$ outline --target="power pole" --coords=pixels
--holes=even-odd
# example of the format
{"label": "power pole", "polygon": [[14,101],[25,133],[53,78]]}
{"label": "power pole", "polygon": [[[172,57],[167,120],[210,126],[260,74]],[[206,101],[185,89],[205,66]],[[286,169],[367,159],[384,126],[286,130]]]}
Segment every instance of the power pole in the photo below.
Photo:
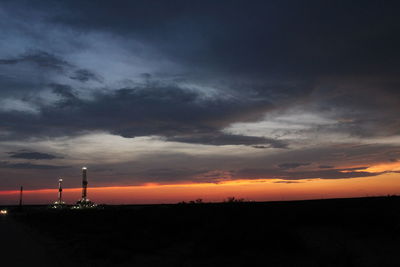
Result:
{"label": "power pole", "polygon": [[23,186],[21,186],[20,189],[20,194],[19,203],[19,207],[22,208],[23,193]]}

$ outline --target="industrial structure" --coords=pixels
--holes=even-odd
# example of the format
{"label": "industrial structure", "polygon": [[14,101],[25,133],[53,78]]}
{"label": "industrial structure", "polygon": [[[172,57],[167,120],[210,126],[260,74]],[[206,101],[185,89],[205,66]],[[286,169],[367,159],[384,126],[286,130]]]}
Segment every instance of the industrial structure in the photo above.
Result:
{"label": "industrial structure", "polygon": [[97,206],[94,202],[90,201],[87,197],[87,187],[88,183],[87,176],[87,169],[88,168],[84,167],[82,169],[82,197],[81,199],[77,201],[76,205],[71,208],[75,209],[92,208],[93,208]]}
{"label": "industrial structure", "polygon": [[[63,190],[62,185],[63,179],[61,178],[58,179],[58,197],[56,201],[49,206],[50,208],[57,209],[63,209],[69,207],[73,209],[77,209],[94,208],[98,205],[91,201],[87,198],[87,187],[88,183],[87,174],[87,168],[83,166],[82,171],[82,192],[81,199],[77,201],[75,205],[71,206],[67,205],[63,200]],[[20,196],[20,207],[22,204],[22,196],[23,188],[21,185]]]}
{"label": "industrial structure", "polygon": [[66,207],[65,203],[62,199],[62,183],[63,179],[59,178],[58,189],[58,200],[54,202],[52,207],[55,208],[62,208]]}
{"label": "industrial structure", "polygon": [[86,200],[87,198],[87,183],[88,185],[87,176],[87,169],[88,168],[84,167],[82,169],[82,199]]}

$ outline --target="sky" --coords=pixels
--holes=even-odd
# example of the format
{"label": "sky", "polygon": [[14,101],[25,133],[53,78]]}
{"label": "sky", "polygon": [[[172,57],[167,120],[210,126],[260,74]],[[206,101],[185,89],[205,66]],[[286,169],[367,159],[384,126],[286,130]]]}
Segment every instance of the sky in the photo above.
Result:
{"label": "sky", "polygon": [[18,190],[21,185],[25,187],[27,203],[47,203],[56,198],[56,190],[59,176],[64,179],[65,195],[70,202],[78,200],[82,166],[88,166],[89,197],[100,203],[172,203],[200,198],[209,201],[219,201],[232,196],[261,201],[396,194],[400,193],[400,34],[400,21],[397,1],[220,1],[157,1],[153,0],[119,1],[16,1],[2,0],[0,8],[0,204],[17,203]]}

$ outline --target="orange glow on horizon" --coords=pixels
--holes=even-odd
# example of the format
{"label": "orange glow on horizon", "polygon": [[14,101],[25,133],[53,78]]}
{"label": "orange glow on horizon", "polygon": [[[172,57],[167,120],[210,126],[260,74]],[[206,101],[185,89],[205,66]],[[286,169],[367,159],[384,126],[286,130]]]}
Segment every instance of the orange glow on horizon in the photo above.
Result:
{"label": "orange glow on horizon", "polygon": [[[188,183],[168,184],[150,183],[146,183],[141,185],[129,186],[107,186],[93,187],[90,189],[91,191],[96,190],[100,190],[105,189],[114,190],[130,188],[132,187],[137,188],[141,187],[142,188],[168,187],[203,187],[207,185],[236,185],[268,182],[281,181],[280,179],[247,179],[249,180],[243,179],[238,180],[226,181],[221,181],[214,183]],[[24,193],[31,193],[40,192],[44,193],[49,192],[54,192],[55,189],[49,189],[44,189],[24,190]],[[7,190],[3,191],[0,191],[0,195],[13,194],[20,193],[20,190]],[[64,188],[63,191],[80,191],[83,189],[79,187],[80,188]]]}
{"label": "orange glow on horizon", "polygon": [[[167,185],[153,184],[134,186],[89,187],[89,198],[97,203],[116,204],[142,204],[165,203],[176,203],[201,198],[206,202],[219,202],[229,197],[242,198],[246,200],[265,201],[291,200],[348,197],[357,197],[377,195],[400,194],[400,173],[387,173],[372,177],[345,179],[312,179],[288,181],[277,179],[263,179],[249,180],[225,181],[217,183],[168,184]],[[24,190],[24,204],[49,204],[57,199],[57,188],[53,189]],[[64,193],[64,201],[70,204],[74,203],[80,198],[81,188],[65,188]],[[7,203],[16,204],[19,193],[18,189],[11,191],[0,191],[0,203]]]}

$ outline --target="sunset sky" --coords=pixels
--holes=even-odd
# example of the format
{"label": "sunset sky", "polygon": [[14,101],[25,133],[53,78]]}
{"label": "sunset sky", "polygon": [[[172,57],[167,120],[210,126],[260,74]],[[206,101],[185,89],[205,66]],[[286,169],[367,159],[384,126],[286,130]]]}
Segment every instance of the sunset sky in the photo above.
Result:
{"label": "sunset sky", "polygon": [[230,196],[259,201],[346,197],[400,194],[400,21],[397,1],[286,1],[152,1],[5,1],[0,4],[0,204],[17,204],[19,186],[24,186],[26,204],[49,203],[56,200],[58,177],[64,178],[64,198],[71,204],[80,197],[81,167],[88,166],[89,198],[98,203],[173,203],[201,198],[207,201],[221,201]]}

